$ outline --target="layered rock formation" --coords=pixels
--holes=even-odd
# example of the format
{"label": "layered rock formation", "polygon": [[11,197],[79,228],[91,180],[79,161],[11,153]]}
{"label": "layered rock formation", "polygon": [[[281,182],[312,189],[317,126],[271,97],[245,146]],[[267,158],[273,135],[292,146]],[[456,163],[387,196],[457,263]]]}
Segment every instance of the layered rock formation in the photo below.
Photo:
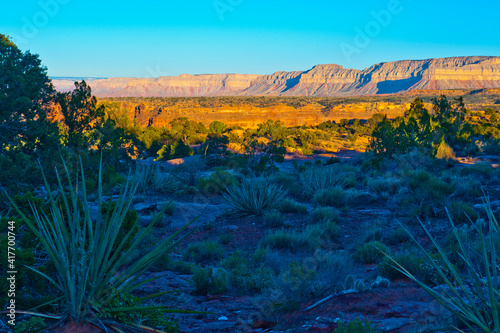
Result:
{"label": "layered rock formation", "polygon": [[[92,81],[90,85],[95,95],[102,97],[174,97],[215,96],[348,96],[363,95],[391,94],[419,89],[430,89],[434,90],[500,88],[500,57],[475,57],[459,57],[419,60],[409,60],[376,64],[364,70],[346,69],[336,64],[318,65],[305,72],[278,72],[268,75],[223,74],[205,75],[182,75],[174,77],[144,78],[112,78]],[[55,87],[63,91],[68,89],[67,81],[54,79]]]}

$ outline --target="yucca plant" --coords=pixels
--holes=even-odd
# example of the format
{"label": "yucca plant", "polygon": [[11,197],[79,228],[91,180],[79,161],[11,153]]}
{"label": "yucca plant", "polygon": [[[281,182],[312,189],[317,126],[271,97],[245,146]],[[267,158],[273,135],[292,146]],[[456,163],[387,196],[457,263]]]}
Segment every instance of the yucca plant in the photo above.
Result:
{"label": "yucca plant", "polygon": [[300,182],[305,194],[311,196],[322,190],[330,190],[338,187],[342,188],[346,187],[349,183],[354,181],[354,177],[353,173],[346,170],[339,166],[331,166],[327,167],[314,167],[307,170],[300,174]]}
{"label": "yucca plant", "polygon": [[[500,228],[492,211],[489,198],[485,197],[483,203],[488,219],[486,223],[480,221],[476,223],[470,221],[478,233],[479,243],[479,250],[475,253],[469,250],[468,244],[464,242],[449,213],[448,214],[454,236],[458,244],[460,257],[464,264],[464,270],[460,271],[456,266],[451,263],[445,251],[438,244],[424,225],[420,222],[425,232],[432,242],[437,251],[440,260],[436,260],[422,246],[406,228],[402,226],[425,255],[427,262],[432,266],[439,277],[447,286],[439,292],[419,280],[402,265],[385,253],[392,262],[395,268],[421,286],[424,290],[468,327],[473,332],[500,332],[500,323],[498,279],[499,260],[497,244],[500,238]],[[437,262],[444,262],[443,267]]]}
{"label": "yucca plant", "polygon": [[254,179],[245,181],[239,186],[233,185],[226,188],[222,194],[227,203],[233,207],[231,214],[237,216],[260,216],[269,211],[279,209],[281,203],[287,194],[287,190],[275,184],[266,183],[263,179]]}
{"label": "yucca plant", "polygon": [[[103,205],[100,167],[99,174],[97,215],[93,218],[86,193],[83,165],[73,184],[66,164],[63,159],[64,171],[69,192],[66,197],[66,189],[60,176],[56,169],[57,188],[63,201],[59,206],[44,175],[42,172],[50,207],[50,216],[32,206],[35,218],[34,223],[21,212],[11,199],[11,203],[38,238],[54,262],[57,279],[53,279],[47,275],[33,268],[29,268],[44,277],[60,290],[62,296],[55,300],[63,304],[65,311],[60,318],[79,323],[91,322],[99,326],[105,326],[109,329],[117,328],[120,324],[97,319],[101,314],[120,313],[132,311],[154,311],[165,307],[128,307],[114,308],[110,305],[118,295],[127,294],[152,280],[138,281],[142,274],[149,268],[165,253],[169,251],[181,240],[189,234],[180,235],[192,221],[176,232],[151,251],[140,254],[138,248],[146,239],[150,231],[160,218],[161,214],[137,235],[133,236],[133,228],[123,238],[118,239],[120,229],[139,184],[128,181],[122,189],[113,210],[103,213]],[[149,330],[144,327],[135,326],[134,330],[138,332]],[[165,312],[181,312],[173,310]]]}

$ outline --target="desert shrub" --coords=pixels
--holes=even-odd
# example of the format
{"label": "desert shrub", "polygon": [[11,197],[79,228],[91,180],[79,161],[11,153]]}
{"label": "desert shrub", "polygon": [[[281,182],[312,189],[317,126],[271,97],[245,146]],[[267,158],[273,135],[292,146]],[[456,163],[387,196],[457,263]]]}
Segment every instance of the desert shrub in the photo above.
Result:
{"label": "desert shrub", "polygon": [[311,212],[310,217],[313,222],[334,222],[338,220],[340,212],[336,209],[335,208],[326,206],[327,207],[317,207]]}
{"label": "desert shrub", "polygon": [[452,176],[450,180],[451,183],[455,189],[454,197],[458,198],[463,197],[473,198],[478,197],[482,195],[481,184],[480,180],[471,175],[467,176]]}
{"label": "desert shrub", "polygon": [[307,257],[299,261],[295,258],[278,258],[281,265],[280,273],[278,277],[271,288],[264,293],[264,295],[277,295],[280,297],[271,297],[269,300],[275,308],[284,310],[297,308],[301,303],[314,297],[320,297],[338,290],[347,275],[353,272],[353,265],[350,257],[330,252]]}
{"label": "desert shrub", "polygon": [[167,160],[192,156],[194,153],[193,149],[188,146],[183,140],[178,140],[170,144],[166,144],[161,147],[161,149],[157,151],[158,157],[154,160],[158,161]]}
{"label": "desert shrub", "polygon": [[378,194],[384,193],[394,194],[398,191],[401,186],[401,182],[400,179],[391,177],[387,178],[370,178],[367,183],[367,186],[370,192]]}
{"label": "desert shrub", "polygon": [[451,201],[449,205],[448,211],[451,217],[454,222],[460,224],[470,222],[470,221],[474,222],[478,219],[478,214],[474,208],[469,204],[463,201],[459,200],[460,201]]}
{"label": "desert shrub", "polygon": [[282,227],[285,222],[285,217],[278,211],[272,211],[264,214],[264,221],[266,225],[273,228],[278,227]]}
{"label": "desert shrub", "polygon": [[432,176],[427,170],[423,169],[417,169],[413,171],[410,171],[409,175],[408,186],[413,189],[420,187],[423,184],[430,180]]}
{"label": "desert shrub", "polygon": [[262,179],[250,179],[252,180],[243,181],[240,187],[230,186],[223,192],[223,196],[227,203],[233,208],[230,214],[237,216],[258,216],[262,215],[266,212],[279,208],[283,199],[287,196],[287,191],[281,187],[274,184],[268,184]]}
{"label": "desert shrub", "polygon": [[227,171],[216,169],[214,173],[211,173],[209,177],[205,177],[197,179],[197,187],[200,192],[207,195],[217,195],[221,193],[224,189],[230,186],[234,186],[238,185],[238,181],[236,177],[231,174]]}
{"label": "desert shrub", "polygon": [[394,158],[399,168],[404,169],[412,170],[427,169],[431,169],[435,163],[435,159],[428,155],[420,151],[416,150],[413,150],[405,154],[395,155]]}
{"label": "desert shrub", "polygon": [[230,243],[231,242],[233,238],[233,234],[231,232],[227,232],[220,235],[219,240],[221,243],[226,245]]}
{"label": "desert shrub", "polygon": [[453,185],[447,183],[439,179],[433,177],[425,184],[426,188],[427,188],[430,195],[431,199],[436,200],[442,200],[442,198],[449,195],[453,193],[454,191]]}
{"label": "desert shrub", "polygon": [[323,231],[325,238],[329,238],[331,239],[336,238],[339,236],[340,232],[340,228],[335,222],[331,221],[325,221],[321,226],[321,228]]}
{"label": "desert shrub", "polygon": [[260,243],[260,247],[265,248],[269,248],[272,250],[286,250],[295,253],[295,252],[311,250],[315,249],[317,245],[315,237],[317,235],[312,235],[309,233],[304,232],[302,233],[294,231],[288,231],[281,230],[269,233],[263,237]]}
{"label": "desert shrub", "polygon": [[[412,274],[417,277],[422,281],[429,284],[436,284],[436,278],[433,267],[425,262],[425,258],[417,254],[409,252],[399,252],[392,255],[391,256],[394,260],[400,264]],[[379,274],[391,280],[404,278],[407,276],[396,268],[392,260],[387,257],[384,257],[377,267]]]}
{"label": "desert shrub", "polygon": [[367,243],[364,243],[361,247],[357,249],[354,255],[354,258],[357,262],[370,264],[373,263],[378,263],[384,256],[383,252],[389,253],[389,248],[384,244],[378,241],[371,241]]}
{"label": "desert shrub", "polygon": [[290,213],[307,214],[308,210],[306,205],[301,204],[294,200],[289,198],[284,198],[279,209],[281,213]]}
{"label": "desert shrub", "polygon": [[300,174],[300,182],[304,191],[307,195],[311,196],[321,190],[326,190],[338,187],[344,188],[345,187],[352,187],[356,182],[356,176],[352,169],[347,168],[340,164],[336,164],[325,167],[314,167],[308,168]]}
{"label": "desert shrub", "polygon": [[184,256],[185,260],[193,260],[198,263],[205,263],[214,262],[219,260],[223,258],[224,254],[224,250],[221,244],[217,242],[211,241],[203,241],[201,242],[191,243],[186,250]]}
{"label": "desert shrub", "polygon": [[453,149],[443,140],[439,145],[437,148],[437,151],[435,157],[439,159],[455,159],[455,155]]}
{"label": "desert shrub", "polygon": [[277,172],[268,178],[269,183],[275,184],[287,190],[290,196],[296,198],[303,196],[303,191],[301,187],[297,185],[298,181],[298,177],[297,173],[285,172]]}
{"label": "desert shrub", "polygon": [[385,243],[390,244],[394,244],[403,243],[408,241],[411,239],[408,234],[403,228],[399,227],[393,231],[385,238],[384,239]]}
{"label": "desert shrub", "polygon": [[223,269],[219,269],[215,270],[211,267],[203,267],[199,266],[194,269],[192,278],[195,288],[194,293],[198,295],[217,294],[224,293],[227,289],[227,272]]}
{"label": "desert shrub", "polygon": [[483,181],[489,179],[490,179],[494,172],[494,168],[492,167],[491,163],[486,162],[482,162],[480,163],[476,163],[472,165],[465,165],[461,166],[458,170],[458,173],[463,176],[467,176],[470,175]]}
{"label": "desert shrub", "polygon": [[340,187],[331,187],[333,188],[319,190],[315,193],[313,197],[313,201],[317,204],[324,206],[343,207],[346,202],[346,191]]}
{"label": "desert shrub", "polygon": [[379,332],[373,324],[372,324],[366,319],[363,321],[357,317],[356,319],[350,322],[346,323],[340,321],[338,327],[332,332],[335,333],[374,333]]}
{"label": "desert shrub", "polygon": [[478,234],[473,238],[478,247],[476,251],[470,251],[471,243],[462,236],[467,235],[469,231],[464,232],[456,227],[452,219],[450,219],[451,228],[459,249],[458,254],[462,261],[460,270],[452,263],[449,255],[430,233],[428,229],[421,223],[421,226],[431,241],[437,254],[425,250],[421,244],[410,234],[412,239],[422,253],[427,265],[432,267],[440,281],[447,285],[437,290],[433,289],[430,284],[411,272],[406,266],[389,257],[399,272],[414,281],[472,331],[494,332],[500,329],[498,290],[498,256],[500,228],[491,208],[491,204],[487,196],[484,200],[484,209],[489,221],[479,220],[473,227]]}
{"label": "desert shrub", "polygon": [[181,184],[184,186],[192,187],[190,186],[196,186],[199,175],[201,171],[205,168],[205,164],[203,159],[199,158],[193,158],[184,161],[184,163],[177,165],[173,168],[169,170],[174,178]]}
{"label": "desert shrub", "polygon": [[273,282],[275,275],[272,269],[261,264],[257,266],[249,260],[244,257],[239,250],[232,255],[221,262],[221,266],[228,272],[228,285],[240,293],[243,292],[251,292],[249,293],[259,292],[263,289],[266,288]]}
{"label": "desert shrub", "polygon": [[160,211],[163,211],[165,215],[170,215],[170,216],[174,214],[176,208],[176,204],[175,201],[172,201],[165,203],[161,205]]}
{"label": "desert shrub", "polygon": [[333,252],[329,252],[316,256],[316,272],[315,277],[311,283],[311,288],[316,289],[315,296],[320,296],[339,289],[346,277],[354,271],[354,264],[350,255]]}
{"label": "desert shrub", "polygon": [[165,171],[161,166],[155,165],[139,165],[136,170],[135,174],[131,175],[131,179],[133,179],[138,185],[137,193],[141,193],[143,194],[153,192],[157,192],[162,193],[175,191],[179,185],[176,179],[170,174]]}

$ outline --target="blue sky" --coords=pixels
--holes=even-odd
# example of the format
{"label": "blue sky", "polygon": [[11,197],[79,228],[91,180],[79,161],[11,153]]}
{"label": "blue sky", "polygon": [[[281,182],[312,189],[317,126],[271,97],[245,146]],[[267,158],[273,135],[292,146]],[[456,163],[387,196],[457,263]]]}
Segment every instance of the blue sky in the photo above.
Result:
{"label": "blue sky", "polygon": [[226,73],[270,74],[276,71],[306,70],[317,64],[334,63],[350,68],[363,69],[375,63],[399,60],[472,55],[500,55],[500,28],[498,24],[499,3],[490,0],[464,1],[392,0],[361,0],[352,2],[332,0],[289,1],[237,0],[116,1],[96,0],[41,0],[37,1],[9,1],[1,5],[0,20],[0,32],[11,36],[21,49],[37,53],[52,76],[151,77],[183,74]]}

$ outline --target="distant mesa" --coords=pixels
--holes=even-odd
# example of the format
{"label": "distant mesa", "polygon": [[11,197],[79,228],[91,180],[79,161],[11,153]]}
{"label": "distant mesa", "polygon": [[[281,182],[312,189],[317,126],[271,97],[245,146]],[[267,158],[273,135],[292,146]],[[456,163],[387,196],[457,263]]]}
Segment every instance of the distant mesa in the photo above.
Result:
{"label": "distant mesa", "polygon": [[[95,95],[101,97],[192,97],[215,96],[307,96],[328,97],[393,94],[415,90],[476,90],[488,88],[500,88],[500,57],[486,56],[473,56],[471,57],[456,57],[421,60],[408,60],[376,64],[364,70],[348,69],[336,64],[317,65],[308,71],[278,72],[268,75],[232,74],[220,74],[184,75],[153,78],[90,78],[89,83]],[[73,78],[52,78],[56,88],[61,91],[67,91],[73,88]]]}

